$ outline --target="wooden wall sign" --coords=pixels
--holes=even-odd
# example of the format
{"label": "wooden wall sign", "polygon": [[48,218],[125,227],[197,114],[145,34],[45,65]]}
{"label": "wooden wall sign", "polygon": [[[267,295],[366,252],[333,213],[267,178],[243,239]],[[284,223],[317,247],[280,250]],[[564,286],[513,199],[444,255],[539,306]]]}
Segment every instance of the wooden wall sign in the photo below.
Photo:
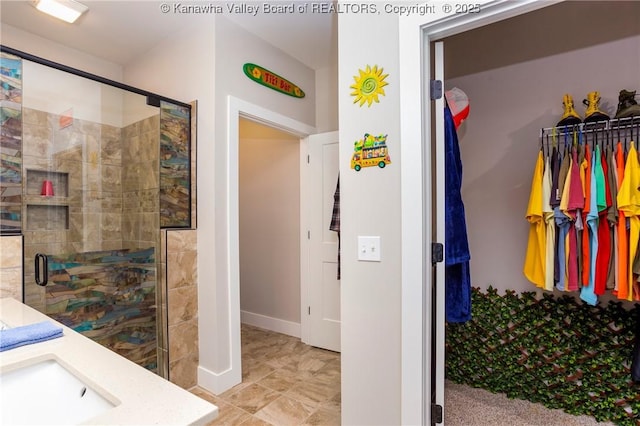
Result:
{"label": "wooden wall sign", "polygon": [[303,90],[296,85],[284,78],[258,65],[250,63],[243,64],[243,70],[246,76],[255,82],[279,92],[297,98],[304,98],[305,94]]}

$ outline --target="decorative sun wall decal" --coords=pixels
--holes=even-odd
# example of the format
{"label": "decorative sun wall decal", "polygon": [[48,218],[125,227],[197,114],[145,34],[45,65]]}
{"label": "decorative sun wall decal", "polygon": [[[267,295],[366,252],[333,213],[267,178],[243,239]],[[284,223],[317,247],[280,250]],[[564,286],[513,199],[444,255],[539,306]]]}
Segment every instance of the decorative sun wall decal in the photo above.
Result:
{"label": "decorative sun wall decal", "polygon": [[378,95],[384,96],[385,94],[383,87],[387,85],[388,83],[384,81],[388,74],[383,74],[383,68],[376,65],[372,67],[368,65],[364,71],[359,68],[359,76],[354,76],[355,83],[349,87],[355,90],[350,94],[355,97],[354,103],[359,102],[359,106],[362,106],[366,101],[369,108],[374,101],[377,103],[379,102]]}

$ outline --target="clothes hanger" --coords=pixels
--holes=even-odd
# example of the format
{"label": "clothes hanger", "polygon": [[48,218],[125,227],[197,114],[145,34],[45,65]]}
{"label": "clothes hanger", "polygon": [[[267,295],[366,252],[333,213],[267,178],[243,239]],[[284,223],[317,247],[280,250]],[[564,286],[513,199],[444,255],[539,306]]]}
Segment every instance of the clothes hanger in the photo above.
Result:
{"label": "clothes hanger", "polygon": [[[543,140],[542,142],[542,146],[543,156],[544,158],[549,157],[550,157],[551,154],[550,149],[549,135],[550,134],[546,133],[546,140]],[[545,157],[545,155],[544,148],[546,142],[547,152]]]}
{"label": "clothes hanger", "polygon": [[578,144],[582,149],[583,145],[583,132],[581,128],[579,128],[578,131]]}

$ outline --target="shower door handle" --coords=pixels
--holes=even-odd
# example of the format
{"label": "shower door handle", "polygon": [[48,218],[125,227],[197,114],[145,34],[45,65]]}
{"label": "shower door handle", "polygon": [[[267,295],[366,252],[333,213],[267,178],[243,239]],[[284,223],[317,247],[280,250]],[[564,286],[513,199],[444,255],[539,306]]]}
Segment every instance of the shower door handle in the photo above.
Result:
{"label": "shower door handle", "polygon": [[[48,282],[48,260],[47,256],[41,253],[37,253],[35,256],[35,280],[37,285],[42,286],[46,286]],[[41,273],[41,266],[42,264],[43,273]]]}

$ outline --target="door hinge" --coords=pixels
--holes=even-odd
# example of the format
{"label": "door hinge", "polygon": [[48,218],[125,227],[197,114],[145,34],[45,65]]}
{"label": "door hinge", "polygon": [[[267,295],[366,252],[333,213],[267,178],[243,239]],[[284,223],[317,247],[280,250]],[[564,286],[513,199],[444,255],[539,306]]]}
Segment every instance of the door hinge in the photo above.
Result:
{"label": "door hinge", "polygon": [[308,239],[310,239],[310,230],[308,230]]}
{"label": "door hinge", "polygon": [[308,306],[308,315],[310,315],[310,306]]}
{"label": "door hinge", "polygon": [[431,262],[434,267],[437,263],[441,263],[443,261],[444,251],[443,244],[441,243],[437,243],[433,242],[431,248]]}
{"label": "door hinge", "polygon": [[310,155],[307,155],[307,163],[310,164]]}
{"label": "door hinge", "polygon": [[443,409],[441,405],[436,404],[432,404],[431,407],[431,424],[438,424],[443,422]]}
{"label": "door hinge", "polygon": [[441,80],[431,80],[430,83],[430,94],[431,100],[436,100],[442,98],[443,92],[443,87],[442,89],[443,84]]}

